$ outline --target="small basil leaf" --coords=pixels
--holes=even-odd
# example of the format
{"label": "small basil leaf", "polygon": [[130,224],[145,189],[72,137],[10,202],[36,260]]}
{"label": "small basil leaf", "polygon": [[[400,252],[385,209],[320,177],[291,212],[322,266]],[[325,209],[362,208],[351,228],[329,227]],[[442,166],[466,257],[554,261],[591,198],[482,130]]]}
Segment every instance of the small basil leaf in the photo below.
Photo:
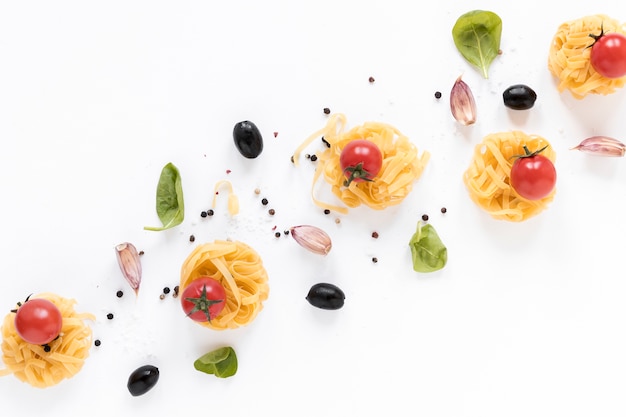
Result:
{"label": "small basil leaf", "polygon": [[230,377],[236,374],[238,366],[236,354],[232,347],[223,347],[210,352],[197,359],[194,363],[194,368],[199,371],[209,374],[213,374],[217,377],[222,378]]}
{"label": "small basil leaf", "polygon": [[480,70],[484,78],[488,78],[488,70],[491,64],[498,54],[500,49],[500,45],[502,28],[502,19],[496,14],[490,11],[474,10],[460,16],[457,20],[452,30],[452,34],[455,45],[463,57],[471,64]]}
{"label": "small basil leaf", "polygon": [[181,224],[184,219],[184,201],[183,196],[182,183],[179,171],[172,163],[168,163],[162,170],[157,187],[156,196],[156,208],[157,214],[162,224],[162,227],[152,227],[148,226],[144,227],[145,230],[156,231],[166,230]]}
{"label": "small basil leaf", "polygon": [[423,225],[418,221],[417,229],[409,243],[412,255],[413,269],[417,272],[424,272],[422,273],[433,272],[441,269],[447,264],[447,249],[442,242],[434,228],[429,224]]}

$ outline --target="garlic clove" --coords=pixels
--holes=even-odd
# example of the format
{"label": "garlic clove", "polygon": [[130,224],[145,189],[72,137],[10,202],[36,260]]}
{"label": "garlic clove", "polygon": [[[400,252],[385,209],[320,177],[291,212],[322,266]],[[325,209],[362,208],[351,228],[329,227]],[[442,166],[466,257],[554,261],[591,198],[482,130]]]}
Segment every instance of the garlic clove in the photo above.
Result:
{"label": "garlic clove", "polygon": [[139,254],[135,246],[128,242],[124,242],[115,246],[117,260],[124,277],[136,294],[138,294],[142,276],[142,268]]}
{"label": "garlic clove", "polygon": [[626,145],[620,141],[611,137],[599,136],[592,136],[584,140],[578,145],[570,149],[573,150],[578,150],[583,152],[600,156],[617,157],[623,157],[626,153]]}
{"label": "garlic clove", "polygon": [[314,253],[322,255],[327,255],[332,247],[331,237],[323,230],[317,227],[309,225],[302,225],[298,226],[290,227],[290,234],[299,245]]}
{"label": "garlic clove", "polygon": [[465,126],[474,124],[476,121],[476,106],[473,94],[470,88],[461,78],[463,76],[459,76],[453,86],[450,95],[450,106],[453,117],[460,123]]}

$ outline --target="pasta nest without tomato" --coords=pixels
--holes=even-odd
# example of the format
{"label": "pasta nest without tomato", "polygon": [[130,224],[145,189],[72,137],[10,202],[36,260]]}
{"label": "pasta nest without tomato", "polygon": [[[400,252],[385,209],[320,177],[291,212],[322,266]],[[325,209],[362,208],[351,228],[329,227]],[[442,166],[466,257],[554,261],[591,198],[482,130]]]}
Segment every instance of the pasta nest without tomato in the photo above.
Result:
{"label": "pasta nest without tomato", "polygon": [[[294,153],[294,163],[298,165],[298,158],[303,149],[316,139],[323,137],[329,147],[317,155],[318,161],[313,180],[311,192],[314,203],[322,208],[334,210],[345,214],[349,210],[345,207],[332,205],[321,201],[315,197],[314,188],[321,175],[331,187],[331,191],[349,208],[354,208],[363,204],[373,209],[380,210],[401,203],[412,189],[414,181],[421,177],[430,156],[427,151],[418,156],[418,148],[396,128],[388,124],[377,122],[368,122],[344,132],[347,118],[342,114],[335,114],[330,117],[326,126],[310,136]],[[351,182],[347,188],[344,184],[347,179],[340,165],[340,155],[346,144],[355,139],[365,139],[377,145],[384,157],[379,174],[371,181]]]}
{"label": "pasta nest without tomato", "polygon": [[15,327],[15,313],[11,312],[5,316],[1,331],[2,335],[2,359],[6,367],[5,369],[0,369],[0,376],[12,374],[22,381],[38,388],[46,388],[57,384],[63,380],[72,377],[81,370],[85,360],[89,355],[89,350],[92,343],[92,330],[85,322],[85,320],[95,320],[94,315],[87,313],[77,313],[74,308],[76,301],[72,299],[67,299],[51,293],[43,293],[35,297],[49,299],[60,311],[63,319],[61,331],[58,338],[48,343],[51,351],[45,352],[43,346],[25,342],[18,334]]}
{"label": "pasta nest without tomato", "polygon": [[605,15],[599,14],[588,16],[561,24],[553,38],[550,48],[548,62],[548,67],[553,76],[557,77],[559,82],[557,87],[560,93],[568,89],[576,99],[581,99],[590,94],[608,95],[613,93],[625,85],[626,77],[614,78],[608,78],[601,75],[592,67],[590,59],[591,51],[590,45],[595,41],[589,34],[599,35],[603,29],[605,33],[612,32],[626,34],[626,26]]}
{"label": "pasta nest without tomato", "polygon": [[528,135],[519,131],[494,133],[485,137],[481,143],[475,146],[473,158],[469,167],[465,172],[463,179],[472,200],[495,219],[506,220],[514,222],[521,222],[543,211],[553,199],[556,192],[556,188],[544,198],[537,200],[528,200],[518,195],[510,184],[510,172],[516,156],[525,154],[524,145],[532,152],[547,146],[547,148],[540,153],[554,163],[556,154],[547,140],[537,135]]}
{"label": "pasta nest without tomato", "polygon": [[180,286],[179,293],[184,293],[185,288],[194,280],[201,277],[211,277],[219,281],[223,285],[226,295],[226,303],[223,310],[209,322],[197,322],[203,326],[216,330],[233,329],[251,323],[263,307],[263,303],[268,297],[269,293],[268,276],[259,254],[246,244],[238,241],[223,241],[217,240],[211,243],[201,244],[195,248],[183,263],[181,270]]}

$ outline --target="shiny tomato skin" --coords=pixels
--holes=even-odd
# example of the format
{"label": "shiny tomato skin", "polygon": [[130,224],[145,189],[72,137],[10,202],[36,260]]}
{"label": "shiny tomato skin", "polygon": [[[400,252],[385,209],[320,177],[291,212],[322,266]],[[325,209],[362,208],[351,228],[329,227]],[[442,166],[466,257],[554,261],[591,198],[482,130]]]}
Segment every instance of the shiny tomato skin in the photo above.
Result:
{"label": "shiny tomato skin", "polygon": [[549,195],[553,190],[556,184],[556,170],[551,160],[541,154],[525,157],[520,157],[515,160],[511,169],[510,178],[511,185],[516,192],[522,197],[529,200],[539,200]]}
{"label": "shiny tomato skin", "polygon": [[626,36],[619,33],[611,32],[602,35],[596,40],[591,49],[590,59],[592,67],[601,75],[608,78],[619,78],[626,75]]}
{"label": "shiny tomato skin", "polygon": [[[210,277],[198,277],[191,282],[184,290],[181,297],[181,302],[183,310],[188,317],[195,321],[202,322],[210,321],[219,315],[225,306],[226,302],[226,293],[224,288],[218,280]],[[204,287],[206,290],[206,303],[200,306],[200,310],[194,311],[196,303],[189,299],[201,299]],[[206,315],[208,310],[210,318]]]}
{"label": "shiny tomato skin", "polygon": [[48,343],[55,339],[60,333],[62,326],[62,316],[60,311],[56,305],[47,299],[41,298],[33,298],[23,303],[17,310],[14,323],[18,335],[25,341],[32,344],[43,345]]}
{"label": "shiny tomato skin", "polygon": [[348,142],[341,152],[340,157],[340,166],[342,170],[347,178],[351,178],[351,170],[357,168],[359,165],[364,174],[363,176],[354,176],[351,181],[360,182],[371,180],[378,175],[382,166],[383,158],[381,151],[375,143],[364,139],[357,139]]}

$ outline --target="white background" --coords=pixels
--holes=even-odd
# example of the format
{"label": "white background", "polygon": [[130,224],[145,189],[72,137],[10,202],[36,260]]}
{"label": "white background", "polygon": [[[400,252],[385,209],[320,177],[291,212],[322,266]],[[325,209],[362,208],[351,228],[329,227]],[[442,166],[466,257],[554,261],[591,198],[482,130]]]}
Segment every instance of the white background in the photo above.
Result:
{"label": "white background", "polygon": [[[78,375],[50,389],[35,389],[11,376],[0,378],[2,414],[48,415],[88,414],[181,415],[205,409],[206,415],[312,415],[531,416],[625,416],[626,282],[623,271],[626,200],[626,160],[592,157],[569,149],[588,136],[605,135],[625,140],[626,91],[577,101],[566,92],[560,95],[546,65],[551,38],[562,22],[599,12],[626,21],[626,6],[614,1],[555,3],[533,0],[521,2],[441,2],[427,10],[405,1],[333,1],[295,2],[268,0],[219,2],[201,1],[25,1],[0,3],[0,164],[1,168],[0,303],[7,310],[30,293],[51,291],[78,301],[77,310],[95,313],[94,336],[100,340]],[[324,215],[310,200],[313,163],[304,159],[297,169],[288,158],[307,136],[325,124],[324,106],[347,115],[349,127],[373,120],[392,124],[433,156],[425,172],[403,204],[378,213],[363,207],[344,216]],[[270,277],[270,297],[256,320],[245,328],[217,333],[186,319],[175,298],[158,299],[163,287],[177,284],[181,263],[197,243],[226,238],[242,240],[259,251]],[[494,220],[472,203],[461,180],[475,145],[488,133],[514,129],[545,136],[557,151],[558,189],[554,202],[540,215],[520,224]],[[502,55],[493,63],[487,80],[465,62],[454,46],[450,32],[457,17],[472,9],[492,10],[503,18]],[[160,170],[169,161],[181,170],[187,215],[182,225],[166,232],[146,232],[142,226],[158,224],[153,196]],[[422,275],[412,271],[408,242],[421,215],[426,213],[449,250],[449,264],[440,272]],[[333,250],[325,259],[305,251],[289,237],[274,238],[274,232],[299,224],[315,224],[333,237]],[[235,347],[240,371],[225,381],[193,370],[192,362],[201,355],[225,344]],[[478,122],[463,128],[452,119],[448,104],[450,88],[461,73],[477,98]],[[138,297],[133,296],[116,263],[114,246],[128,240],[143,251],[144,280]],[[259,125],[266,147],[258,159],[243,159],[232,143],[233,124],[248,119]],[[347,295],[345,307],[337,311],[319,311],[303,299],[312,284],[324,281],[337,284]],[[162,376],[154,389],[142,397],[130,397],[125,384],[131,371],[144,364],[158,365]],[[199,213],[210,206],[216,181],[230,179],[241,202],[241,214],[231,219],[226,212],[226,198],[218,199],[215,217],[202,219]],[[520,82],[536,90],[539,100],[531,111],[515,112],[503,107],[501,91]],[[306,153],[321,149],[316,141]]]}

